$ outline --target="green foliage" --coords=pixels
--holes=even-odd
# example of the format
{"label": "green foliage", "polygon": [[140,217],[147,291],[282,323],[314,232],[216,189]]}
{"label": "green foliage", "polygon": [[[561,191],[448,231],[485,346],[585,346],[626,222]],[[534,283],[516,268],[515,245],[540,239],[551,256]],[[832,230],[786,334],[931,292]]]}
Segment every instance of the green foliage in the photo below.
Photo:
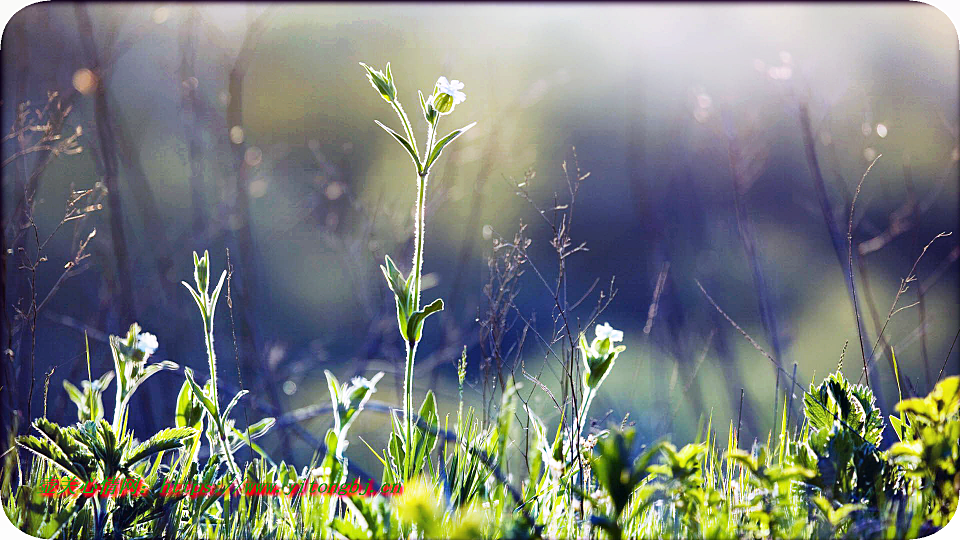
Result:
{"label": "green foliage", "polygon": [[622,533],[618,522],[630,498],[648,475],[648,464],[662,445],[657,445],[640,454],[634,452],[636,432],[632,428],[610,434],[600,439],[594,449],[594,455],[589,462],[596,480],[609,497],[612,504],[612,511],[609,515],[595,514],[592,519],[594,523],[606,531],[611,537],[620,538]]}
{"label": "green foliage", "polygon": [[923,398],[913,398],[901,401],[896,409],[904,415],[903,434],[902,440],[891,447],[889,453],[893,461],[904,468],[912,486],[918,488],[923,495],[923,512],[936,528],[946,524],[957,509],[960,483],[960,469],[957,464],[960,459],[960,420],[957,415],[960,408],[960,377],[953,376],[940,381],[929,395]]}
{"label": "green foliage", "polygon": [[[607,537],[790,537],[827,538],[864,536],[915,537],[943,526],[957,509],[960,426],[960,377],[944,379],[926,396],[901,400],[891,421],[900,440],[886,451],[881,451],[883,418],[868,387],[850,384],[838,371],[805,393],[803,423],[791,429],[783,412],[776,445],[755,443],[750,450],[741,449],[731,421],[725,452],[718,448],[712,418],[695,442],[679,447],[664,440],[642,448],[636,430],[629,426],[580,437],[560,419],[554,431],[518,396],[519,385],[508,379],[494,417],[483,423],[471,408],[459,408],[453,432],[443,429],[434,392],[428,390],[407,440],[401,416],[395,414],[386,449],[381,456],[384,484],[405,483],[400,496],[311,496],[296,492],[301,486],[349,482],[352,476],[346,454],[350,430],[384,374],[343,383],[327,371],[332,426],[323,438],[326,450],[300,471],[285,463],[275,463],[253,440],[266,434],[275,422],[269,417],[240,430],[229,416],[247,393],[240,390],[222,409],[217,402],[214,376],[201,387],[188,367],[172,413],[172,424],[140,442],[126,426],[125,413],[115,414],[119,429],[103,418],[101,394],[115,372],[65,388],[82,421],[65,427],[40,417],[32,422],[33,433],[17,437],[17,449],[34,457],[22,485],[3,485],[5,511],[17,526],[33,535],[85,538],[396,538],[448,536],[477,538]],[[157,345],[133,324],[126,337],[110,339],[125,403],[149,375],[158,371],[147,361]],[[74,487],[130,480],[144,485],[142,497],[43,497],[42,482],[55,475]],[[595,392],[618,354],[614,330],[601,327],[596,340],[584,349],[585,368],[600,375]],[[164,485],[199,481],[208,485],[237,487],[218,496],[162,495]],[[528,439],[522,479],[511,478],[511,448],[518,441],[518,425],[525,426]],[[206,256],[195,261],[197,287],[210,283]],[[199,293],[207,332],[212,328],[213,298]],[[260,456],[241,466],[236,460],[236,450],[249,443]],[[456,367],[461,384],[467,374],[465,353]],[[201,458],[201,433],[206,433],[207,453]],[[276,492],[257,490],[256,485],[280,486]]]}
{"label": "green foliage", "polygon": [[818,472],[811,482],[822,490],[827,496],[845,503],[864,503],[877,504],[883,491],[892,480],[892,470],[887,465],[879,449],[882,437],[883,417],[876,405],[872,391],[865,386],[849,384],[839,371],[827,377],[819,386],[812,385],[804,397],[805,413],[809,428],[808,437],[800,452],[798,464]]}
{"label": "green foliage", "polygon": [[[148,378],[162,370],[174,370],[178,368],[177,364],[171,361],[163,361],[159,363],[146,363],[157,347],[156,338],[148,333],[142,333],[139,324],[133,323],[124,337],[110,335],[109,340],[116,378],[116,394],[115,407],[112,426],[115,431],[120,431],[123,425],[125,412],[130,399],[139,386],[145,382]],[[109,376],[104,375],[101,380]]]}
{"label": "green foliage", "polygon": [[108,371],[101,377],[92,381],[87,380],[81,381],[81,390],[67,380],[63,380],[63,386],[69,398],[78,407],[78,421],[83,422],[90,420],[98,420],[104,416],[104,411],[102,399],[102,395],[114,378],[114,371]]}
{"label": "green foliage", "polygon": [[[372,85],[401,118],[404,135],[382,125],[412,157],[418,173],[414,265],[406,276],[388,256],[381,268],[395,300],[399,332],[406,349],[402,411],[392,413],[384,451],[374,454],[382,462],[382,484],[403,484],[402,493],[392,497],[341,492],[345,497],[307,495],[308,486],[342,484],[354,478],[346,452],[350,428],[375,392],[383,373],[342,384],[331,371],[325,371],[331,406],[331,424],[310,464],[301,468],[273,460],[254,440],[267,434],[276,422],[268,417],[239,429],[230,415],[248,392],[240,389],[221,409],[212,326],[226,271],[212,289],[210,254],[194,255],[194,287],[184,282],[200,311],[210,377],[201,385],[189,367],[172,410],[172,424],[140,442],[126,424],[127,410],[137,389],[156,372],[177,367],[171,362],[149,363],[157,340],[134,323],[124,337],[109,337],[114,369],[95,379],[90,372],[79,387],[65,381],[67,396],[76,405],[79,423],[62,426],[41,417],[32,421],[33,433],[18,436],[13,453],[33,456],[24,478],[4,470],[3,509],[18,528],[35,536],[84,539],[399,538],[652,538],[781,538],[916,537],[942,527],[957,509],[960,486],[960,376],[941,380],[927,396],[902,399],[890,421],[899,442],[882,451],[884,418],[869,387],[849,383],[838,370],[804,394],[802,425],[789,427],[786,401],[776,443],[757,441],[746,451],[731,420],[728,433],[718,434],[711,417],[694,442],[679,447],[665,440],[643,446],[634,427],[626,425],[581,435],[591,404],[622,351],[622,332],[598,324],[592,343],[582,334],[576,351],[583,363],[578,409],[562,407],[558,422],[548,424],[520,397],[518,383],[506,379],[494,416],[481,421],[472,407],[463,411],[462,392],[468,366],[465,348],[457,367],[460,400],[453,430],[444,422],[432,389],[413,413],[414,360],[426,317],[443,309],[441,299],[420,306],[426,178],[444,148],[473,124],[436,141],[437,123],[465,99],[459,82],[440,78],[428,98],[418,93],[428,132],[423,156],[399,100],[390,64],[383,73],[363,64]],[[47,497],[41,487],[54,475],[73,487],[131,480],[145,487],[143,496],[91,497]],[[168,486],[194,482],[219,487],[216,497],[193,492],[161,493]],[[116,399],[112,423],[104,418],[102,393],[116,379]],[[248,444],[258,457],[238,463],[237,451]]]}
{"label": "green foliage", "polygon": [[[198,257],[197,253],[193,252],[195,290],[187,282],[182,282],[194,299],[201,313],[210,374],[209,384],[203,388],[198,385],[190,368],[184,368],[185,382],[177,401],[177,421],[187,425],[198,426],[197,411],[201,409],[208,420],[207,436],[212,452],[220,452],[232,474],[238,480],[243,476],[234,458],[233,454],[246,443],[254,447],[251,439],[265,434],[276,420],[272,418],[264,419],[249,427],[247,435],[236,429],[234,421],[228,417],[233,408],[248,391],[242,390],[235,395],[222,412],[219,404],[217,386],[217,366],[213,335],[213,323],[217,304],[227,273],[225,269],[221,274],[218,282],[211,295],[208,291],[210,280],[210,260],[209,253],[205,251],[203,257]],[[184,391],[187,387],[193,395],[193,399],[184,396]],[[262,454],[261,449],[255,448]]]}

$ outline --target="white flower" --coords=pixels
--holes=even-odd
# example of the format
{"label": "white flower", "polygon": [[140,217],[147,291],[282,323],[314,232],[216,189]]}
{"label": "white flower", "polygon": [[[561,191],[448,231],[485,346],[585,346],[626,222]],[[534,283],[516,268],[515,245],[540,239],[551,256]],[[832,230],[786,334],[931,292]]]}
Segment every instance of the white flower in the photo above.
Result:
{"label": "white flower", "polygon": [[154,353],[158,347],[158,342],[156,336],[147,332],[143,332],[138,335],[136,344],[136,348],[144,352],[145,356],[148,356]]}
{"label": "white flower", "polygon": [[457,105],[463,102],[466,98],[465,94],[460,91],[464,86],[464,84],[458,80],[448,81],[447,77],[441,76],[438,80],[436,86],[439,93],[447,94],[453,98],[453,106]]}
{"label": "white flower", "polygon": [[603,340],[601,339],[609,338],[611,342],[621,342],[623,339],[623,332],[612,328],[607,322],[602,325],[597,325],[595,330],[597,338]]}

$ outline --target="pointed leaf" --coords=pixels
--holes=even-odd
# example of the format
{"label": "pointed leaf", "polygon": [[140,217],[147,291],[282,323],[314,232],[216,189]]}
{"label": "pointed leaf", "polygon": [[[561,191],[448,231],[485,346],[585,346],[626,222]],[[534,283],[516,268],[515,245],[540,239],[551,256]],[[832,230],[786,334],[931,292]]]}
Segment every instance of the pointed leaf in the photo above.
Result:
{"label": "pointed leaf", "polygon": [[419,342],[421,335],[423,321],[430,315],[443,310],[443,302],[440,298],[433,302],[419,311],[417,311],[410,315],[407,325],[407,336],[410,342]]}
{"label": "pointed leaf", "polygon": [[422,171],[422,168],[419,157],[409,141],[400,134],[380,122],[375,120],[377,124],[395,138],[404,148],[408,153],[417,167],[418,173]]}
{"label": "pointed leaf", "polygon": [[445,147],[451,142],[476,125],[476,121],[466,126],[450,133],[436,143],[426,162],[425,169],[429,170],[432,165],[439,157]]}
{"label": "pointed leaf", "polygon": [[195,382],[192,370],[188,367],[184,367],[184,372],[187,380],[194,395],[200,402],[215,423],[219,423],[220,421],[216,405],[212,401]]}
{"label": "pointed leaf", "polygon": [[229,415],[232,408],[236,406],[242,397],[246,395],[249,391],[244,389],[238,392],[232,399],[224,410],[222,415],[225,420]]}

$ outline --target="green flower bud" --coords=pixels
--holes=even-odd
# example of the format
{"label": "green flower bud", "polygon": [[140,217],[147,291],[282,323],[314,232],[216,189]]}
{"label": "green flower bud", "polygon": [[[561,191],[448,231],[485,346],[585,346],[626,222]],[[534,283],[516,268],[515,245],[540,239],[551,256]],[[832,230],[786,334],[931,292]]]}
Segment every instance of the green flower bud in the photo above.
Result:
{"label": "green flower bud", "polygon": [[397,92],[389,62],[386,66],[386,73],[376,70],[361,62],[360,65],[364,67],[372,86],[378,91],[383,99],[389,103],[396,101]]}
{"label": "green flower bud", "polygon": [[193,252],[195,268],[194,276],[197,287],[197,292],[204,296],[208,290],[209,278],[208,263],[209,259],[209,255],[206,250],[203,257],[198,257],[197,253]]}
{"label": "green flower bud", "polygon": [[425,100],[422,92],[418,90],[418,93],[425,121],[429,124],[434,124],[439,116],[439,113],[433,104],[434,98],[432,94],[428,100]]}
{"label": "green flower bud", "polygon": [[442,93],[441,94],[432,96],[428,106],[432,106],[441,114],[447,114],[453,110],[454,104],[453,97],[448,94]]}

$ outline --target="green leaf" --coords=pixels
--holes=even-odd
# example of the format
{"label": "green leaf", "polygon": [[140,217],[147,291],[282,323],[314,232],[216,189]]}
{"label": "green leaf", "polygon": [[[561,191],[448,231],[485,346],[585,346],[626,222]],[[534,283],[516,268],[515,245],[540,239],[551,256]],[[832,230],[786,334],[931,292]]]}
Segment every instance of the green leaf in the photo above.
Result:
{"label": "green leaf", "polygon": [[195,301],[198,307],[201,311],[204,315],[206,312],[206,307],[203,301],[198,293],[194,290],[192,286],[185,281],[180,281],[188,290]]}
{"label": "green leaf", "polygon": [[340,385],[338,380],[334,374],[328,370],[324,370],[324,374],[328,385],[328,392],[330,396],[332,405],[332,412],[334,419],[334,431],[339,433],[341,429],[341,410],[343,407],[342,400],[340,394]]}
{"label": "green leaf", "polygon": [[239,391],[232,399],[224,410],[222,415],[225,420],[229,415],[230,411],[236,406],[242,397],[249,393],[249,391],[244,389]]}
{"label": "green leaf", "polygon": [[63,388],[66,390],[71,401],[75,403],[82,412],[88,405],[87,401],[84,397],[83,393],[75,386],[67,380],[63,380]]}
{"label": "green leaf", "polygon": [[75,461],[71,459],[56,445],[49,440],[30,435],[17,437],[17,444],[21,447],[27,450],[41,458],[46,459],[65,472],[71,475],[82,479],[86,479],[86,474],[78,465]]}
{"label": "green leaf", "polygon": [[395,138],[406,150],[412,159],[417,168],[418,174],[422,172],[423,169],[421,165],[419,157],[409,141],[400,134],[380,122],[375,120],[376,124],[382,128]]}
{"label": "green leaf", "polygon": [[277,420],[273,417],[267,417],[249,426],[244,432],[249,432],[251,440],[264,436],[275,424]]}
{"label": "green leaf", "polygon": [[901,442],[903,439],[903,423],[899,417],[891,416],[888,418],[898,438]]}
{"label": "green leaf", "polygon": [[419,411],[414,434],[413,453],[413,469],[407,477],[420,471],[429,455],[434,449],[438,439],[439,421],[435,396],[432,390],[428,390]]}
{"label": "green leaf", "polygon": [[176,407],[175,425],[178,427],[191,427],[197,429],[201,429],[202,425],[203,411],[203,407],[200,402],[194,395],[190,385],[189,381],[185,379],[179,392]]}
{"label": "green leaf", "polygon": [[213,402],[203,391],[197,384],[194,379],[193,372],[189,367],[185,367],[184,372],[187,380],[194,395],[201,403],[211,417],[213,422],[218,423],[221,421],[218,413],[217,407]]}
{"label": "green leaf", "polygon": [[371,537],[369,532],[356,525],[351,522],[339,517],[335,517],[332,523],[332,529],[340,535],[349,540],[365,540]]}
{"label": "green leaf", "polygon": [[150,438],[133,449],[123,463],[124,468],[128,468],[140,461],[159,452],[183,447],[183,441],[196,435],[198,431],[189,427],[178,427],[176,428],[168,428],[160,431]]}
{"label": "green leaf", "polygon": [[427,110],[427,106],[426,101],[422,92],[422,91],[418,90],[418,94],[421,107],[425,121],[431,124]]}
{"label": "green leaf", "polygon": [[759,466],[757,459],[748,452],[740,449],[736,449],[728,455],[728,459],[740,464],[747,468],[752,473],[757,473]]}
{"label": "green leaf", "polygon": [[391,466],[390,468],[393,472],[393,477],[401,481],[404,477],[402,466],[405,462],[406,453],[399,435],[398,436],[396,428],[391,434],[388,442],[387,453]]}
{"label": "green leaf", "polygon": [[[158,363],[154,363],[146,365],[137,381],[137,387],[147,379],[156,373],[165,370],[176,370],[180,367],[174,362],[169,360],[165,360]],[[132,388],[130,392],[132,394]]]}
{"label": "green leaf", "polygon": [[227,275],[227,271],[225,269],[221,274],[220,278],[210,298],[210,303],[208,316],[211,326],[215,314],[215,310],[222,287],[225,279]]}
{"label": "green leaf", "polygon": [[883,417],[878,407],[876,407],[874,394],[871,389],[863,385],[851,385],[849,389],[850,394],[858,401],[865,415],[862,428],[864,438],[869,442],[875,446],[879,446],[882,439],[882,433],[884,428]]}
{"label": "green leaf", "polygon": [[[231,426],[230,429],[232,433],[237,439],[238,443],[236,447],[231,449],[235,451],[240,448],[245,444],[249,445],[252,449],[265,459],[272,465],[273,461],[267,453],[258,445],[251,440],[261,437],[266,434],[275,423],[275,418],[270,418],[266,418],[248,427],[247,430],[240,430]],[[249,430],[249,438],[246,436]]]}
{"label": "green leaf", "polygon": [[419,342],[421,335],[423,323],[427,316],[443,310],[443,302],[440,298],[433,302],[421,310],[417,311],[410,315],[407,325],[407,337],[410,342]]}
{"label": "green leaf", "polygon": [[476,125],[476,121],[466,126],[450,133],[438,141],[431,152],[429,157],[426,162],[425,170],[429,170],[432,165],[439,157],[444,148],[451,142]]}

